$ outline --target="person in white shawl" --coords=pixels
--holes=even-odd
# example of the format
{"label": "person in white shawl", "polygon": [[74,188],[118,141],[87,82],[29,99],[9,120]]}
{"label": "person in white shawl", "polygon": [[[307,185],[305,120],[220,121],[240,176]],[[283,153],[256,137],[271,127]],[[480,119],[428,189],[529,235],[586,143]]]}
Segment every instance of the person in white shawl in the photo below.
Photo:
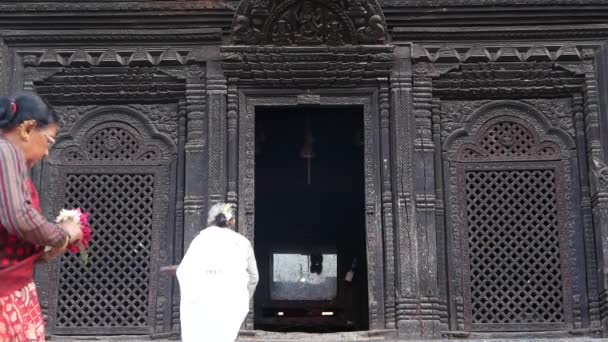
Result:
{"label": "person in white shawl", "polygon": [[233,342],[237,337],[239,329],[249,310],[249,302],[253,295],[259,279],[255,256],[250,242],[244,237],[231,229],[235,225],[233,205],[221,203],[215,205],[209,210],[208,227],[200,232],[193,240],[176,272],[180,287],[181,297],[180,309],[182,342]]}

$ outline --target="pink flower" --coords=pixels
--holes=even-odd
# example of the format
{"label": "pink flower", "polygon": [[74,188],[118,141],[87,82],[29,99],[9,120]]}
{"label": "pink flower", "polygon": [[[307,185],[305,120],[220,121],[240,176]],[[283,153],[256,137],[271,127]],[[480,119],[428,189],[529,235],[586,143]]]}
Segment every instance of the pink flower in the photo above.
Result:
{"label": "pink flower", "polygon": [[68,247],[69,252],[76,254],[77,253],[81,253],[83,250],[88,248],[92,233],[88,220],[90,213],[86,212],[83,213],[80,208],[75,209],[79,215],[80,225],[82,232],[83,238],[78,242],[73,244]]}

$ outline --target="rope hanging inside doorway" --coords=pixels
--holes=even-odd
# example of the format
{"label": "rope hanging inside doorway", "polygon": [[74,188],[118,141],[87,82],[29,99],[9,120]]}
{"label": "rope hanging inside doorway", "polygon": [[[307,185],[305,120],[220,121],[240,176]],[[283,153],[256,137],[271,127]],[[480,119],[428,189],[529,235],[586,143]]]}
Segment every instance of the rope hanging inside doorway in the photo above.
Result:
{"label": "rope hanging inside doorway", "polygon": [[314,144],[314,138],[312,134],[311,124],[310,119],[310,115],[308,114],[306,115],[305,132],[304,143],[301,149],[300,157],[306,160],[307,166],[306,170],[307,176],[307,184],[310,185],[311,183],[311,161],[315,156],[313,142]]}

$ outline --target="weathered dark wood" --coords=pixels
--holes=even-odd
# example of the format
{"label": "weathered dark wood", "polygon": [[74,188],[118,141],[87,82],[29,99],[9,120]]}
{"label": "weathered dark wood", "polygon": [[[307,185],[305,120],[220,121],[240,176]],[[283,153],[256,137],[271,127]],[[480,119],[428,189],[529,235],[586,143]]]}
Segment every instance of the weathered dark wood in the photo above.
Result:
{"label": "weathered dark wood", "polygon": [[[141,323],[116,326],[84,323],[81,316],[73,318],[74,325],[64,325],[71,296],[84,296],[91,308],[100,303],[86,287],[103,279],[102,265],[120,265],[131,256],[95,250],[93,266],[91,279],[68,283],[78,277],[64,272],[81,268],[73,258],[39,267],[36,277],[50,334],[161,334],[179,330],[179,290],[168,265],[177,264],[194,236],[205,226],[208,205],[222,200],[238,204],[238,230],[253,241],[255,234],[255,182],[254,164],[255,110],[263,106],[360,106],[364,108],[365,204],[370,329],[392,338],[482,337],[531,336],[605,335],[608,330],[608,148],[608,102],[605,95],[608,85],[608,4],[602,0],[371,0],[303,1],[245,0],[239,1],[133,0],[93,2],[21,0],[0,3],[0,93],[34,89],[57,107],[63,128],[50,158],[33,171],[48,217],[73,197],[65,189],[76,187],[88,195],[76,201],[94,204],[100,212],[114,206],[94,201],[105,198],[93,192],[113,184],[87,185],[93,178],[109,174],[127,178],[153,174],[151,225],[140,229],[145,235],[148,256],[142,261],[144,285],[124,282],[147,293],[134,300],[145,311],[134,313],[122,302],[114,304],[116,321],[143,316]],[[467,212],[473,198],[465,182],[474,174],[533,175],[555,193],[551,207],[558,223],[536,228],[536,233],[559,237],[551,246],[560,256],[544,269],[560,273],[558,285],[528,291],[544,298],[543,290],[556,289],[557,312],[542,319],[533,316],[479,320],[481,289],[475,281],[476,261],[500,253],[499,247],[480,254],[474,241],[476,223],[490,230]],[[524,152],[500,159],[479,149],[486,124],[501,117],[534,135],[534,144],[548,144],[544,154]],[[110,161],[85,155],[93,132],[106,126],[134,137],[143,156],[114,159],[112,152],[121,149],[112,139],[97,141]],[[121,224],[102,224],[99,229],[121,232]],[[489,196],[504,193],[481,186],[475,189]],[[253,330],[253,313],[249,314],[244,327]],[[498,285],[522,279],[515,275]],[[530,259],[529,276],[537,273]]]}

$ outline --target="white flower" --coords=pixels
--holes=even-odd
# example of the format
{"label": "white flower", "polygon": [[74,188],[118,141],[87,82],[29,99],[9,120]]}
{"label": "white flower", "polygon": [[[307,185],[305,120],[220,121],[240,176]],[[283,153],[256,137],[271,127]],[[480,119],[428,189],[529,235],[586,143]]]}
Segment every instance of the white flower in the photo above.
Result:
{"label": "white flower", "polygon": [[59,214],[55,220],[56,223],[59,223],[68,221],[72,221],[76,223],[80,223],[81,210],[77,209],[68,210],[66,209],[62,209]]}

